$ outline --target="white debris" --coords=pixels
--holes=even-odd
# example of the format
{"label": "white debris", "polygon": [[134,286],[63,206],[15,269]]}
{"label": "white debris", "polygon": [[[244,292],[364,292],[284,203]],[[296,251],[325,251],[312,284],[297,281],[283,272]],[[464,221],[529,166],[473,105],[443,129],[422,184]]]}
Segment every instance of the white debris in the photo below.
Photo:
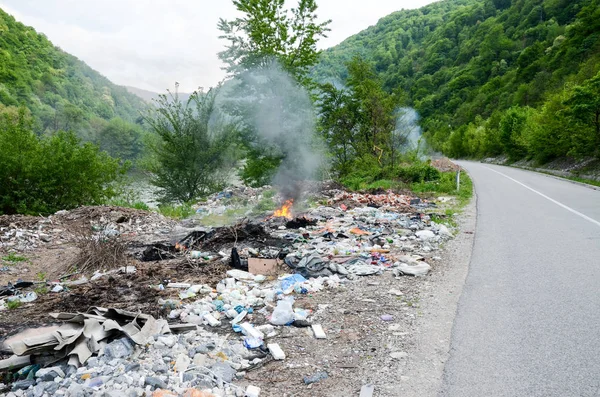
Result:
{"label": "white debris", "polygon": [[312,324],[311,326],[316,339],[326,339],[327,337],[321,325],[319,324]]}
{"label": "white debris", "polygon": [[215,327],[221,325],[221,322],[215,318],[212,314],[208,313],[207,313],[203,315],[203,318],[208,322],[210,326]]}
{"label": "white debris", "polygon": [[273,343],[271,343],[266,345],[275,360],[283,360],[287,357],[286,356],[282,349],[280,348],[279,344]]}

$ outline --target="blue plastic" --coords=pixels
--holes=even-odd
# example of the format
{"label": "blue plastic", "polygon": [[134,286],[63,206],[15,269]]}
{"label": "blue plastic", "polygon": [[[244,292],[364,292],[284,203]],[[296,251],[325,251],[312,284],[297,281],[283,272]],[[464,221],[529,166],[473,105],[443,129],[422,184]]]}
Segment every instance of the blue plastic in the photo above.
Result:
{"label": "blue plastic", "polygon": [[281,288],[284,292],[285,291],[291,287],[298,283],[301,283],[307,281],[302,275],[298,274],[294,274],[292,275],[287,277],[281,280]]}

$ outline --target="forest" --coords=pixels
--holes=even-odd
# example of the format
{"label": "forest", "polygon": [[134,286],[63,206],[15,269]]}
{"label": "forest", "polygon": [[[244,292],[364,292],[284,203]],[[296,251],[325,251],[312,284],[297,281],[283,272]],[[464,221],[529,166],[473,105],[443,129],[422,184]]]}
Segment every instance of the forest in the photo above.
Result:
{"label": "forest", "polygon": [[32,128],[39,135],[65,130],[74,131],[79,138],[86,142],[95,143],[112,155],[124,159],[135,159],[142,150],[144,130],[140,125],[140,112],[148,106],[142,99],[128,92],[125,88],[114,84],[80,60],[56,47],[43,35],[17,21],[10,15],[0,9],[0,111],[4,108],[26,106],[34,121]]}
{"label": "forest", "polygon": [[349,38],[339,45],[323,52],[312,74],[318,81],[344,85],[348,75],[347,62],[357,55],[370,61],[387,92],[396,94],[399,106],[412,106],[419,112],[428,142],[434,149],[452,157],[468,157],[505,156],[511,161],[526,158],[542,163],[565,157],[579,158],[600,155],[600,0],[445,0],[414,10],[402,10],[382,18],[377,24]]}

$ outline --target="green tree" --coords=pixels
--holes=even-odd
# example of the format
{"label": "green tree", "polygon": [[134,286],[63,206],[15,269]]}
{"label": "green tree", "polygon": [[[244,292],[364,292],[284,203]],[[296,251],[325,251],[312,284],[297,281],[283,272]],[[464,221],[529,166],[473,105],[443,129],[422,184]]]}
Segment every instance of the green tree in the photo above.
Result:
{"label": "green tree", "polygon": [[386,158],[393,162],[392,144],[391,139],[395,124],[394,111],[395,105],[393,96],[385,92],[381,82],[370,64],[360,57],[355,57],[348,65],[348,78],[346,82],[351,94],[352,106],[355,112],[358,123],[358,138],[361,154],[369,153],[377,158],[382,167]]}
{"label": "green tree", "polygon": [[140,126],[125,121],[119,118],[113,118],[104,128],[100,130],[96,139],[100,148],[108,153],[113,157],[125,160],[135,160],[140,154],[143,147],[142,139],[144,132]]}
{"label": "green tree", "polygon": [[510,161],[515,161],[524,157],[527,153],[523,136],[528,120],[530,113],[528,108],[513,107],[507,110],[500,121],[500,141],[506,154],[507,154]]}
{"label": "green tree", "polygon": [[577,123],[579,127],[578,131],[574,131],[576,139],[574,143],[574,154],[579,155],[591,155],[600,156],[600,71],[595,77],[587,81],[582,85],[574,87],[570,96],[564,103],[569,107],[568,113],[571,117]]}
{"label": "green tree", "polygon": [[377,165],[381,168],[388,166],[393,166],[397,152],[393,140],[393,132],[395,128],[395,101],[394,96],[386,93],[372,66],[368,62],[357,56],[348,63],[348,78],[346,82],[347,89],[337,89],[330,84],[326,84],[321,87],[322,95],[318,102],[320,117],[320,129],[334,159],[334,166],[339,175],[343,176],[359,167],[366,165],[372,166]]}
{"label": "green tree", "polygon": [[331,84],[325,84],[320,87],[321,95],[318,103],[320,116],[319,125],[319,129],[328,147],[332,160],[332,167],[341,175],[347,175],[352,169],[352,165],[359,150],[356,144],[358,143],[357,134],[357,114],[355,106],[348,91],[341,89],[337,89]]}
{"label": "green tree", "polygon": [[185,103],[180,100],[178,94],[161,95],[157,101],[157,109],[146,114],[145,119],[152,129],[161,139],[150,148],[154,151],[153,174],[152,183],[160,189],[161,201],[166,203],[176,201],[185,203],[212,193],[222,188],[225,176],[222,171],[227,159],[227,150],[235,130],[233,125],[226,123],[218,117],[215,111],[215,89],[205,93],[193,93]]}
{"label": "green tree", "polygon": [[231,21],[220,19],[217,27],[222,33],[221,38],[229,42],[227,49],[218,55],[227,66],[227,71],[235,74],[241,71],[262,66],[271,62],[274,58],[288,71],[294,75],[301,83],[308,83],[308,71],[318,60],[317,42],[322,37],[326,37],[330,21],[318,22],[316,12],[318,7],[315,0],[299,0],[296,8],[286,9],[284,0],[234,0],[233,3],[242,16]]}

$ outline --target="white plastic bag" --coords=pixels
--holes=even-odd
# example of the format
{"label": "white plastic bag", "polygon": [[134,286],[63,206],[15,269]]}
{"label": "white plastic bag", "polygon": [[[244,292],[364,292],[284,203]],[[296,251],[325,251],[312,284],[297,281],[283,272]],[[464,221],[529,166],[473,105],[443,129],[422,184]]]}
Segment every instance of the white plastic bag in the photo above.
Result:
{"label": "white plastic bag", "polygon": [[287,300],[279,300],[269,322],[274,325],[286,325],[294,320],[294,314],[292,306],[294,301],[285,299]]}

